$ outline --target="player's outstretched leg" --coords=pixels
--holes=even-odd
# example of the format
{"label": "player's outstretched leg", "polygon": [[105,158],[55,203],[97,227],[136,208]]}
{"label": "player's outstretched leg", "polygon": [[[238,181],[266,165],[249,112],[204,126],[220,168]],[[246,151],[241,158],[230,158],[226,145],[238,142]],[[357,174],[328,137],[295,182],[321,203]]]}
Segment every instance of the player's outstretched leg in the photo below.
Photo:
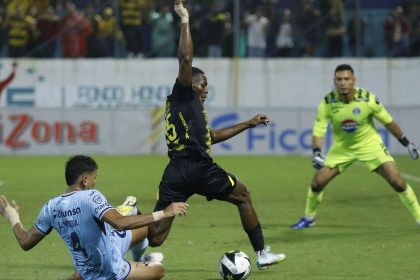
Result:
{"label": "player's outstretched leg", "polygon": [[393,188],[398,194],[402,203],[408,210],[414,218],[418,226],[420,226],[420,206],[415,193],[411,186],[402,179],[397,167],[396,163],[394,161],[390,161],[382,164],[376,169],[377,173],[381,175]]}
{"label": "player's outstretched leg", "polygon": [[417,225],[420,227],[420,206],[415,193],[411,187],[407,182],[405,191],[404,191],[400,193],[399,194],[400,199],[403,204],[409,211],[411,213],[415,220]]}
{"label": "player's outstretched leg", "polygon": [[285,254],[276,254],[271,252],[269,245],[264,249],[264,239],[261,226],[254,208],[253,207],[250,194],[246,188],[241,182],[237,181],[233,191],[227,198],[226,201],[230,202],[237,205],[241,219],[242,225],[249,238],[254,250],[256,254],[256,258],[257,264],[258,269],[264,269],[274,264],[278,263],[282,261],[286,258]]}
{"label": "player's outstretched leg", "polygon": [[[170,232],[174,218],[174,217],[170,218],[169,218],[158,221],[149,225],[149,230],[148,234],[149,246],[153,247],[157,247],[163,244]],[[154,211],[159,211],[164,209],[171,203],[167,203],[159,201],[158,201],[155,206]]]}
{"label": "player's outstretched leg", "polygon": [[323,197],[323,190],[326,186],[333,178],[339,174],[338,168],[332,168],[324,167],[316,172],[313,177],[312,181],[311,186],[308,190],[306,200],[306,204],[305,209],[304,216],[298,220],[295,224],[291,225],[290,228],[297,229],[308,228],[314,226],[316,222],[316,210],[318,206],[322,201]]}
{"label": "player's outstretched leg", "polygon": [[300,218],[298,222],[290,226],[291,228],[295,229],[299,229],[311,227],[315,225],[316,221],[316,210],[317,206],[321,203],[323,196],[323,192],[317,192],[319,193],[313,192],[311,186],[308,190],[306,201],[305,212],[304,217]]}

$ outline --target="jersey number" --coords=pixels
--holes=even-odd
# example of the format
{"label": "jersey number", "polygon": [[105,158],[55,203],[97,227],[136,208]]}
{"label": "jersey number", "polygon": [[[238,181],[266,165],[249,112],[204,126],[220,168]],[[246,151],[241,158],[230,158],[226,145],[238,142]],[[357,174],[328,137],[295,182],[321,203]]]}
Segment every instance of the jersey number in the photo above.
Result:
{"label": "jersey number", "polygon": [[171,115],[171,113],[168,113],[166,116],[165,121],[166,119],[166,135],[168,139],[170,142],[174,142],[177,138],[177,134],[175,129],[175,125],[169,122],[169,119]]}

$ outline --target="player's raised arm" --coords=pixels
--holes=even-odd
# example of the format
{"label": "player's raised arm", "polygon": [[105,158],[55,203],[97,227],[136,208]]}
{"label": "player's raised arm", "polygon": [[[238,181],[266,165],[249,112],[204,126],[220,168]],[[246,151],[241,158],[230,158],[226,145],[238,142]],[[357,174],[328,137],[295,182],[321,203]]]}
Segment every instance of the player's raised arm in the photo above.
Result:
{"label": "player's raised arm", "polygon": [[192,82],[192,71],[193,49],[193,45],[189,25],[189,15],[187,9],[183,5],[184,1],[180,0],[174,0],[174,7],[175,11],[179,16],[181,20],[181,30],[178,53],[179,65],[178,81],[184,86],[190,86]]}
{"label": "player's raised arm", "polygon": [[34,226],[28,232],[24,229],[20,221],[19,212],[18,213],[19,208],[17,204],[13,201],[9,203],[6,197],[2,195],[0,198],[0,213],[11,225],[15,235],[17,241],[22,249],[26,251],[31,249],[42,240],[45,236],[38,231]]}
{"label": "player's raised arm", "polygon": [[255,127],[261,124],[263,124],[267,126],[270,122],[270,121],[267,115],[262,114],[258,114],[251,119],[247,121],[239,123],[231,127],[226,128],[218,130],[211,130],[211,136],[212,144],[214,144],[225,141],[226,140],[231,138],[247,129]]}

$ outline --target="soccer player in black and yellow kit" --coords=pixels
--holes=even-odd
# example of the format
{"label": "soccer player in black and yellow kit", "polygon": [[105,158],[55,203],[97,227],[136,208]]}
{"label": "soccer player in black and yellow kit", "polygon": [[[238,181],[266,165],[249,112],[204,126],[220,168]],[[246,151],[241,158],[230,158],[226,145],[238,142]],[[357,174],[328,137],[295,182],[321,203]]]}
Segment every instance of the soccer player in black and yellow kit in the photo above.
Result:
{"label": "soccer player in black and yellow kit", "polygon": [[[208,200],[216,199],[229,202],[237,206],[244,229],[248,236],[256,254],[258,268],[261,269],[285,259],[285,254],[274,254],[270,252],[269,247],[265,248],[262,230],[256,213],[252,204],[250,194],[242,183],[233,175],[228,173],[215,163],[209,154],[211,145],[228,139],[247,129],[262,124],[268,125],[269,121],[268,117],[260,114],[247,121],[235,125],[229,128],[218,130],[210,130],[203,104],[207,95],[207,78],[202,70],[192,67],[193,48],[189,25],[189,15],[181,0],[175,0],[175,10],[181,19],[181,32],[178,55],[179,61],[179,72],[171,95],[167,96],[166,107],[166,138],[170,160],[164,172],[159,188],[159,197],[155,207],[155,211],[162,210],[172,202],[184,202],[194,194],[206,196]],[[173,219],[159,223],[149,228],[149,242],[152,247],[161,245],[168,235],[172,225]]]}
{"label": "soccer player in black and yellow kit", "polygon": [[[420,207],[414,191],[401,177],[395,162],[385,146],[374,124],[373,119],[377,119],[383,126],[407,148],[409,154],[412,159],[417,159],[420,152],[416,145],[404,136],[401,129],[375,95],[363,88],[355,87],[356,80],[352,67],[347,64],[338,65],[335,71],[334,82],[336,89],[327,95],[319,104],[317,116],[314,123],[313,136],[313,154],[312,163],[317,170],[312,180],[311,186],[308,190],[304,215],[297,223],[290,226],[295,229],[311,227],[315,224],[316,210],[323,197],[324,189],[330,181],[357,160],[363,163],[370,171],[374,171],[381,175],[398,194],[403,204],[413,216],[416,222],[420,227]],[[333,144],[329,150],[325,162],[321,152],[323,144],[323,138],[327,130],[328,121],[332,122]]]}

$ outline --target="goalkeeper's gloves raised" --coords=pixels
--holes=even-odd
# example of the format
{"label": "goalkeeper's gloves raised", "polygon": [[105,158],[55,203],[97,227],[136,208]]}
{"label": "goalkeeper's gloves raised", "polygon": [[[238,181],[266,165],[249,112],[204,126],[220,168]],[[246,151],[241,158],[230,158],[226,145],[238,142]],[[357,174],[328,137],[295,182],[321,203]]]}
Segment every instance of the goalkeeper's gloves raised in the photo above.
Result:
{"label": "goalkeeper's gloves raised", "polygon": [[399,140],[399,141],[403,146],[407,148],[409,156],[413,159],[415,160],[416,159],[419,157],[420,151],[416,144],[412,142],[409,141],[408,138],[403,135]]}
{"label": "goalkeeper's gloves raised", "polygon": [[183,1],[181,0],[177,0],[179,1],[175,1],[174,9],[175,11],[181,19],[181,22],[184,23],[188,23],[189,21],[189,14],[187,9],[183,6]]}
{"label": "goalkeeper's gloves raised", "polygon": [[312,163],[313,167],[319,170],[320,169],[324,167],[325,163],[325,159],[323,156],[319,147],[315,147],[313,148]]}

